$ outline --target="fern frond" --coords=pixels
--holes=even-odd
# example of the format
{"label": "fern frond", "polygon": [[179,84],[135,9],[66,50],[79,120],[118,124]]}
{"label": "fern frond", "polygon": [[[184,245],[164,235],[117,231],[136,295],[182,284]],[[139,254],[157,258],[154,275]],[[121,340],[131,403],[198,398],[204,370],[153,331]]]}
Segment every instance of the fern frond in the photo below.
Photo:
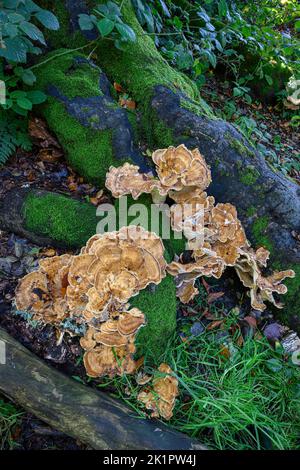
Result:
{"label": "fern frond", "polygon": [[24,150],[28,150],[32,147],[27,133],[26,125],[27,124],[10,114],[5,115],[5,114],[0,112],[0,166],[6,163],[9,158],[16,150],[18,146],[22,147]]}

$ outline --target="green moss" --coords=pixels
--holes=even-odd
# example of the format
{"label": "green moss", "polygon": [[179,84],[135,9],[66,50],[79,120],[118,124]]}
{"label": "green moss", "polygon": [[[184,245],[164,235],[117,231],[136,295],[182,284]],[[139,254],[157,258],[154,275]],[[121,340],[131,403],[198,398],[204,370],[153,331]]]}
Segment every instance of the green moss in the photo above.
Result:
{"label": "green moss", "polygon": [[82,247],[86,242],[96,231],[97,220],[95,207],[91,204],[78,201],[66,196],[52,193],[47,194],[38,197],[29,193],[25,201],[23,209],[24,221],[25,228],[41,236],[49,237],[55,240],[63,246],[74,248]]}
{"label": "green moss", "polygon": [[157,146],[164,148],[169,146],[174,145],[174,139],[173,130],[166,126],[162,120],[157,119],[151,122],[155,122],[154,126],[153,127],[153,132],[151,137],[150,135],[150,140],[148,137],[148,142],[151,148],[153,149]]}
{"label": "green moss", "polygon": [[228,141],[231,147],[241,155],[245,155],[250,157],[255,158],[255,151],[250,149],[245,145],[238,139],[234,138],[229,132],[225,132],[225,137]]}
{"label": "green moss", "polygon": [[50,60],[40,67],[36,69],[37,85],[42,88],[46,88],[50,84],[58,87],[61,93],[62,93],[70,99],[74,98],[77,96],[83,97],[101,96],[102,94],[99,85],[99,77],[100,69],[96,67],[94,68],[87,63],[76,64],[76,70],[73,70],[74,58],[80,57],[85,58],[85,56],[79,52],[70,52],[69,54],[67,49],[61,49],[53,51],[47,56],[45,60]]}
{"label": "green moss", "polygon": [[173,337],[176,327],[176,295],[174,279],[168,275],[159,285],[155,287],[153,292],[148,289],[141,291],[139,295],[130,301],[131,305],[140,309],[145,313],[147,321],[147,326],[141,329],[137,338],[137,349],[139,354],[145,354],[148,361],[153,362],[157,365],[161,356],[166,349],[167,342]]}
{"label": "green moss", "polygon": [[110,165],[119,165],[127,159],[122,160],[114,158],[112,146],[112,130],[99,131],[84,127],[74,118],[69,115],[65,110],[64,105],[52,98],[49,98],[48,103],[44,110],[43,114],[46,119],[49,126],[55,133],[64,149],[66,157],[71,167],[88,181],[100,186],[104,185],[106,174]]}
{"label": "green moss", "polygon": [[105,41],[101,41],[99,46],[98,53],[100,64],[112,80],[122,84],[126,90],[134,96],[134,99],[142,105],[149,100],[154,87],[161,85],[170,86],[175,90],[179,88],[183,91],[191,98],[197,100],[199,97],[199,93],[195,84],[182,74],[171,68],[167,62],[161,55],[156,48],[153,38],[146,34],[138,23],[130,1],[125,0],[122,7],[124,21],[132,27],[136,33],[137,39],[135,42],[129,44],[124,51],[120,51],[113,47]]}
{"label": "green moss", "polygon": [[269,250],[272,254],[273,249],[273,245],[271,241],[266,233],[269,223],[269,219],[266,215],[262,217],[258,217],[254,222],[252,226],[252,234],[255,242],[257,246],[262,246]]}
{"label": "green moss", "polygon": [[247,209],[246,214],[249,218],[250,217],[254,216],[256,214],[256,210],[257,210],[255,206],[251,206]]}
{"label": "green moss", "polygon": [[198,99],[198,101],[189,100],[181,98],[180,103],[181,107],[186,109],[199,116],[204,116],[208,117],[212,119],[217,119],[213,112],[211,107],[201,98]]}
{"label": "green moss", "polygon": [[256,182],[260,175],[259,171],[254,167],[252,167],[248,166],[245,170],[240,172],[239,176],[239,180],[246,185],[252,185]]}

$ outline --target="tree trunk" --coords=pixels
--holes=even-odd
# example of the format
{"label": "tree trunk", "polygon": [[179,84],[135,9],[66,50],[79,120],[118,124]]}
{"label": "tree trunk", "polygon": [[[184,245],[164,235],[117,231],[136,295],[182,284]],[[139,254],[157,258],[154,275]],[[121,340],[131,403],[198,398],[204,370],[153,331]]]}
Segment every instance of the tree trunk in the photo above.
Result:
{"label": "tree trunk", "polygon": [[155,450],[206,450],[199,442],[173,430],[160,422],[140,419],[134,416],[134,412],[107,394],[98,392],[67,377],[44,363],[0,328],[0,343],[4,343],[5,357],[5,363],[0,362],[0,392],[15,401],[25,409],[53,427],[82,442],[95,449],[118,450],[134,450],[138,449]]}
{"label": "tree trunk", "polygon": [[[84,55],[69,50],[55,51],[35,70],[38,76],[38,85],[48,92],[49,99],[41,110],[51,129],[56,134],[65,150],[69,163],[88,180],[103,186],[105,174],[110,165],[118,165],[126,161],[133,161],[145,169],[149,160],[141,155],[138,144],[141,139],[146,141],[151,149],[184,143],[191,148],[198,147],[211,167],[213,179],[209,192],[215,196],[217,202],[230,202],[236,206],[249,238],[257,246],[264,246],[271,251],[272,266],[279,269],[289,267],[296,271],[296,278],[287,281],[288,291],[284,316],[294,328],[300,328],[299,314],[300,306],[298,291],[300,271],[300,257],[299,244],[294,235],[300,231],[300,188],[293,181],[274,171],[267,165],[264,159],[233,126],[214,117],[210,108],[201,98],[193,83],[186,77],[171,68],[156,49],[153,39],[143,32],[136,18],[130,0],[125,0],[122,4],[123,19],[136,31],[137,40],[124,51],[116,50],[110,41],[98,40],[96,53],[100,71]],[[55,38],[55,33],[49,38],[52,44],[68,47],[88,44],[79,32],[73,12],[84,6],[84,1],[69,0],[54,6],[61,21],[60,35]],[[130,112],[119,107],[109,84],[118,81],[137,103],[137,112]],[[81,52],[87,54],[96,47],[94,43]],[[89,7],[99,2],[88,1]]]}

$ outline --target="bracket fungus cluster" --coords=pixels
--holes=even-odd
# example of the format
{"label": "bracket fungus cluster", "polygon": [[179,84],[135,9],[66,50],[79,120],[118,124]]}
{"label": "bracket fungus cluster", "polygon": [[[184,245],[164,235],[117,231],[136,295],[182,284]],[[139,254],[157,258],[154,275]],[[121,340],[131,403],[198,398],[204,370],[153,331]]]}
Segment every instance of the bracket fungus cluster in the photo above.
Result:
{"label": "bracket fungus cluster", "polygon": [[[195,280],[199,277],[204,276],[220,278],[227,266],[234,267],[244,286],[250,289],[251,304],[255,309],[263,311],[266,307],[264,302],[269,301],[279,308],[283,306],[274,299],[274,293],[283,294],[288,290],[281,282],[288,277],[294,277],[295,273],[291,270],[277,272],[265,277],[261,271],[265,266],[270,253],[262,247],[255,252],[247,239],[241,223],[238,218],[236,208],[230,203],[216,203],[212,196],[208,196],[205,191],[211,182],[211,173],[209,167],[198,149],[190,150],[183,145],[156,150],[151,156],[156,168],[157,178],[149,175],[140,173],[138,167],[126,164],[118,168],[111,167],[107,175],[106,185],[116,198],[130,193],[135,199],[143,192],[153,194],[154,189],[162,196],[168,195],[176,203],[171,205],[169,213],[172,227],[174,231],[182,232],[187,240],[188,248],[191,252],[191,261],[184,264],[182,256],[168,265],[167,271],[174,276],[177,288],[177,294],[181,301],[185,303],[189,302],[198,292],[195,286]],[[129,169],[135,176],[131,179],[128,175]]]}
{"label": "bracket fungus cluster", "polygon": [[129,309],[128,301],[150,284],[159,284],[166,275],[166,263],[163,256],[165,247],[158,236],[137,226],[124,227],[116,232],[94,235],[77,256],[64,255],[40,260],[38,271],[30,273],[21,280],[16,291],[16,308],[31,313],[34,319],[55,325],[59,328],[64,320],[69,319],[79,325],[84,325],[86,332],[80,342],[85,351],[84,362],[88,374],[94,377],[106,374],[111,375],[133,372],[135,365],[133,358],[135,350],[134,342],[137,331],[146,323],[144,314],[137,309]]}
{"label": "bracket fungus cluster", "polygon": [[[281,308],[273,294],[284,294],[288,289],[281,283],[284,279],[296,275],[292,270],[283,271],[264,276],[262,271],[267,265],[269,253],[263,246],[255,251],[250,245],[233,204],[216,203],[205,191],[211,182],[210,169],[198,149],[190,151],[183,145],[155,151],[152,156],[157,175],[141,173],[138,166],[126,163],[118,168],[110,167],[105,184],[116,198],[130,193],[135,200],[143,193],[151,193],[154,203],[161,202],[167,196],[174,201],[168,212],[173,230],[183,233],[187,240],[187,247],[191,256],[187,263],[183,255],[167,265],[164,256],[164,246],[160,237],[137,226],[122,227],[119,231],[95,235],[89,239],[78,255],[64,255],[40,260],[38,271],[27,274],[20,282],[16,291],[16,306],[18,310],[30,312],[34,319],[74,333],[70,326],[63,326],[64,321],[83,327],[84,334],[79,341],[85,351],[83,360],[88,375],[92,377],[111,376],[134,373],[137,369],[135,340],[139,329],[146,324],[145,316],[138,308],[130,308],[130,299],[151,284],[159,284],[167,272],[175,277],[178,297],[186,304],[198,293],[194,280],[202,276],[220,278],[227,266],[234,267],[243,285],[249,290],[252,307],[263,312],[266,300]],[[163,363],[158,370],[159,374],[139,384],[147,386],[138,394],[138,400],[144,404],[153,417],[171,418],[178,390],[178,382],[169,366]]]}
{"label": "bracket fungus cluster", "polygon": [[173,409],[175,404],[175,400],[178,395],[178,380],[174,376],[170,367],[165,363],[163,363],[159,366],[158,371],[159,375],[152,379],[152,384],[148,385],[140,391],[137,397],[138,401],[144,404],[145,408],[151,411],[151,417],[162,417],[167,420],[170,420],[173,415]]}

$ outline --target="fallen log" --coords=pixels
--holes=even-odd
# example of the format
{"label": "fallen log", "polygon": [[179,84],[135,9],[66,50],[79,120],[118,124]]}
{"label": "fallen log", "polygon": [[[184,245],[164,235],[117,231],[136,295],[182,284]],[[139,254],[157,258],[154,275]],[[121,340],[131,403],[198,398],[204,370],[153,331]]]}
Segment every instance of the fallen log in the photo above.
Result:
{"label": "fallen log", "polygon": [[102,392],[98,392],[71,379],[46,364],[11,337],[4,330],[0,328],[0,343],[4,343],[5,361],[1,357],[0,368],[0,391],[43,421],[55,428],[95,449],[114,450],[134,450],[138,449],[155,450],[205,450],[204,446],[189,437],[170,428],[160,422],[140,419],[134,416],[134,412],[115,399]]}

